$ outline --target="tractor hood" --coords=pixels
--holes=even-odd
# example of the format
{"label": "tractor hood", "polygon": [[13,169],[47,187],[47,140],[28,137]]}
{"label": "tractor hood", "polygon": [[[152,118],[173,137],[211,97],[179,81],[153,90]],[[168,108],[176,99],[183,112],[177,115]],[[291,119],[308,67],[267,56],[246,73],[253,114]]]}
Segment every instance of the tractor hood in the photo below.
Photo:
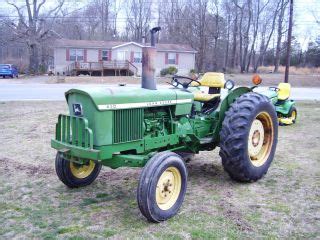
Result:
{"label": "tractor hood", "polygon": [[190,105],[193,101],[193,94],[189,92],[184,91],[177,89],[166,89],[152,90],[140,88],[126,87],[109,88],[97,87],[82,87],[84,88],[71,89],[65,93],[66,98],[68,102],[71,95],[75,95],[75,98],[79,100],[76,96],[81,96],[85,95],[89,97],[99,111],[118,109],[142,108],[147,107],[152,107],[168,105],[184,104],[189,103]]}

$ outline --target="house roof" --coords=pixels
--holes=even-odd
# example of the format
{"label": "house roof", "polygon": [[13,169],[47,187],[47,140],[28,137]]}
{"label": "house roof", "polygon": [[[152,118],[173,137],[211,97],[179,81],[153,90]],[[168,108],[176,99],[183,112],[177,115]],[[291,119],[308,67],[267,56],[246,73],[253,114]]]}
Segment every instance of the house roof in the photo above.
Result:
{"label": "house roof", "polygon": [[[63,47],[84,48],[102,48],[113,49],[121,47],[132,44],[133,44],[142,48],[143,44],[134,42],[114,41],[106,41],[86,40],[82,40],[62,39],[58,39],[55,43],[55,47]],[[196,52],[190,45],[186,44],[166,44],[158,43],[160,44],[156,44],[157,51],[162,51],[187,52],[196,53]]]}

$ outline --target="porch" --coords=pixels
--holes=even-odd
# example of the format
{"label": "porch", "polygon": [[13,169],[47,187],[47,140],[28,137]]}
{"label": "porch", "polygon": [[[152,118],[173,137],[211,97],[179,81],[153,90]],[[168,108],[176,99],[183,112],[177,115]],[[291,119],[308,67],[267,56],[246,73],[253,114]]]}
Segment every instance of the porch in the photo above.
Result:
{"label": "porch", "polygon": [[65,74],[68,76],[77,76],[81,74],[86,74],[92,76],[105,76],[109,75],[116,76],[122,76],[137,75],[137,71],[138,71],[137,67],[129,61],[127,60],[111,60],[111,61],[89,62],[73,62],[66,67],[65,70]]}

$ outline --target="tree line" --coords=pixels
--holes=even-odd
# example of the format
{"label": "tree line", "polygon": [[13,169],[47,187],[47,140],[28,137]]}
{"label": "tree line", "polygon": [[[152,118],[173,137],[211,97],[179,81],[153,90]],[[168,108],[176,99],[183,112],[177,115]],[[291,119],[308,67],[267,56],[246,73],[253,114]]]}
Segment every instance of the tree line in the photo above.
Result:
{"label": "tree line", "polygon": [[[48,65],[52,64],[52,51],[53,41],[58,38],[115,41],[134,41],[141,42],[143,37],[149,38],[148,32],[151,27],[161,26],[162,30],[158,37],[158,42],[166,43],[189,44],[197,51],[196,60],[196,70],[200,72],[207,71],[226,71],[257,72],[259,67],[265,65],[274,66],[273,71],[278,72],[279,66],[284,64],[287,45],[288,8],[289,0],[155,0],[129,0],[125,1],[109,0],[90,0],[85,4],[79,5],[79,8],[70,10],[65,0],[57,0],[55,6],[45,7],[49,0],[25,0],[18,5],[13,1],[7,0],[6,4],[14,9],[14,13],[0,15],[0,61],[15,61],[18,65],[26,64],[30,73],[45,71]],[[299,66],[320,67],[320,39],[309,43],[308,49],[303,51],[299,43],[293,38],[291,61],[291,65]]]}

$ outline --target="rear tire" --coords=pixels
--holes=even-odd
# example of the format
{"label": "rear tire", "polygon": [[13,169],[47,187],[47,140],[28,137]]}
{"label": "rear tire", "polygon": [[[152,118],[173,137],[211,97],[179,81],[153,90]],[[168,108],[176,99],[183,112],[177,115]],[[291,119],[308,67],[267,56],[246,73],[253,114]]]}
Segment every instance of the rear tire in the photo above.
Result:
{"label": "rear tire", "polygon": [[296,123],[297,115],[297,113],[298,115],[297,110],[295,106],[292,106],[290,109],[289,114],[288,112],[288,117],[292,119],[292,122],[293,124]]}
{"label": "rear tire", "polygon": [[137,191],[137,200],[140,211],[146,217],[148,221],[155,222],[160,222],[168,219],[176,215],[182,204],[185,196],[187,183],[187,170],[184,162],[180,156],[172,152],[163,152],[157,154],[150,159],[142,170]]}
{"label": "rear tire", "polygon": [[250,92],[241,96],[234,102],[226,113],[220,134],[220,154],[223,166],[232,179],[243,182],[249,182],[256,181],[261,178],[266,174],[271,163],[274,157],[277,143],[278,127],[277,116],[274,108],[267,97],[256,93]]}
{"label": "rear tire", "polygon": [[101,164],[93,162],[92,160],[89,160],[87,164],[82,165],[71,162],[63,158],[62,156],[63,155],[58,152],[56,156],[55,165],[55,167],[56,173],[60,180],[67,186],[71,188],[74,188],[86,186],[92,183],[97,177],[98,176],[102,166]]}

